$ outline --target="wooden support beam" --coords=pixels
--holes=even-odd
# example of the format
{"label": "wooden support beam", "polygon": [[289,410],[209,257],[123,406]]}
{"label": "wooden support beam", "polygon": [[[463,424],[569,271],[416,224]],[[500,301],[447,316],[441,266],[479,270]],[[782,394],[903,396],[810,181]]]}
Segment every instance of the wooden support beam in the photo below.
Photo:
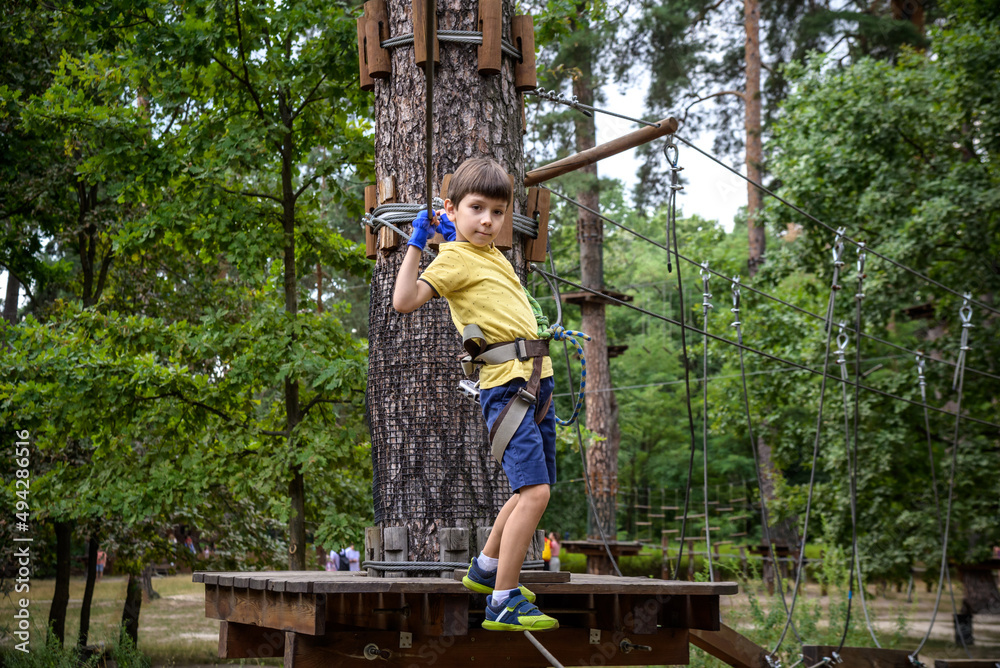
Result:
{"label": "wooden support beam", "polygon": [[219,585],[206,585],[206,617],[237,623],[314,635],[321,634],[325,631],[326,613],[326,595],[283,591],[245,589]]}
{"label": "wooden support beam", "polygon": [[538,188],[529,188],[528,193],[526,215],[536,219],[538,223],[538,235],[536,239],[532,239],[527,242],[526,257],[529,262],[544,262],[547,255],[548,225],[551,194],[549,190]]}
{"label": "wooden support beam", "polygon": [[[380,527],[366,527],[365,532],[364,557],[363,561],[378,561],[382,559],[382,539]],[[370,568],[367,571],[369,577],[381,577],[381,572],[376,569]],[[367,199],[367,187],[366,189],[366,201]]]}
{"label": "wooden support beam", "polygon": [[[842,647],[838,653],[844,663],[830,665],[840,665],[844,668],[912,668],[912,664],[909,660],[909,652],[905,650],[893,649],[861,647]],[[802,650],[805,665],[813,665],[820,662],[826,657],[832,657],[833,652],[838,651],[837,646],[825,646],[803,645]]]}
{"label": "wooden support beam", "polygon": [[[439,537],[440,549],[440,562],[466,562],[470,560],[469,535],[469,530],[464,528],[441,528]],[[453,579],[453,572],[445,571],[439,576],[446,579]]]}
{"label": "wooden support beam", "polygon": [[502,251],[509,250],[513,244],[513,207],[514,185],[514,175],[508,175],[511,186],[511,196],[507,203],[503,225],[497,237],[494,241],[496,248]]}
{"label": "wooden support beam", "polygon": [[[376,200],[378,205],[396,202],[395,179],[392,175],[381,179],[377,182],[377,196]],[[378,245],[381,250],[388,251],[397,247],[400,242],[400,236],[394,231],[388,228],[384,227],[379,230],[379,241]]]}
{"label": "wooden support beam", "polygon": [[[426,34],[426,0],[413,0],[411,13],[413,24],[415,62],[419,67],[424,68],[427,57]],[[437,17],[435,13],[434,22],[434,31],[433,58],[435,66],[440,63]]]}
{"label": "wooden support beam", "polygon": [[514,45],[521,54],[522,58],[514,63],[515,90],[523,92],[537,88],[537,78],[534,48],[534,41],[533,20],[531,15],[518,15],[513,17],[512,26],[512,37]]}
{"label": "wooden support beam", "polygon": [[374,81],[369,72],[366,50],[367,36],[367,17],[363,15],[357,19],[357,35],[359,62],[359,81],[361,89],[365,91],[374,91]]}
{"label": "wooden support beam", "polygon": [[[378,238],[376,234],[372,232],[371,228],[365,225],[366,251],[366,255],[368,259],[374,259],[377,257],[378,245]],[[372,213],[376,207],[377,195],[377,186],[373,184],[365,187],[364,191],[365,205],[365,209],[367,213]]]}
{"label": "wooden support beam", "polygon": [[[408,548],[408,534],[407,527],[404,526],[400,527],[387,527],[383,529],[384,560],[388,562],[402,562],[407,560]],[[385,578],[405,578],[408,574],[404,571],[387,571],[384,575]]]}
{"label": "wooden support beam", "polygon": [[220,624],[219,647],[219,658],[227,659],[244,658],[270,658],[283,656],[284,652],[285,632],[274,629],[261,628],[256,626],[224,621]]}
{"label": "wooden support beam", "polygon": [[366,53],[368,73],[374,79],[388,79],[391,74],[391,60],[389,51],[381,46],[382,41],[389,37],[389,28],[388,13],[385,0],[368,0],[365,4],[366,28]]}
{"label": "wooden support beam", "polygon": [[479,30],[482,34],[482,44],[478,46],[478,70],[480,75],[486,76],[499,74],[501,66],[501,34],[502,30],[501,13],[501,0],[479,0],[479,15],[478,20]]}
{"label": "wooden support beam", "polygon": [[673,134],[678,129],[678,121],[671,117],[658,122],[658,126],[646,126],[641,129],[595,147],[530,171],[525,178],[524,185],[528,187],[533,186],[594,163],[600,160],[636,147],[668,134]]}
{"label": "wooden support beam", "polygon": [[724,624],[720,624],[718,631],[690,630],[690,642],[696,646],[734,668],[767,668],[766,655],[766,650]]}

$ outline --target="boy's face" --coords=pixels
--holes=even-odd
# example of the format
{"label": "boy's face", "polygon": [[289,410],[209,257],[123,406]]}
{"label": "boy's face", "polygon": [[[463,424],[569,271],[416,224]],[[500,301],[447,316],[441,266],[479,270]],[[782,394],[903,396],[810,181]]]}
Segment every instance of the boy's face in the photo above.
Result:
{"label": "boy's face", "polygon": [[478,247],[484,247],[490,245],[498,235],[503,225],[507,201],[495,199],[472,193],[467,195],[456,205],[450,200],[445,200],[445,211],[454,223],[456,230],[456,241],[466,241]]}

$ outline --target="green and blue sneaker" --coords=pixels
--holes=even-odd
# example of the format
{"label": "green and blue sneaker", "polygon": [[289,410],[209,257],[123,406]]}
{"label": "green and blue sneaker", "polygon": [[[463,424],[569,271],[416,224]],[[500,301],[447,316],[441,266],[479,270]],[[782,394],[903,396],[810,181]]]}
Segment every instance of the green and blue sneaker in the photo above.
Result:
{"label": "green and blue sneaker", "polygon": [[[466,574],[462,580],[463,585],[468,589],[477,593],[488,594],[492,594],[494,590],[498,571],[486,572],[478,566],[477,559],[474,557]],[[519,584],[518,588],[523,596],[532,604],[536,599],[536,595],[526,587]]]}
{"label": "green and blue sneaker", "polygon": [[485,611],[486,617],[482,624],[482,629],[494,631],[542,631],[558,629],[559,625],[557,620],[543,613],[522,595],[514,594],[499,608],[493,608],[491,596]]}

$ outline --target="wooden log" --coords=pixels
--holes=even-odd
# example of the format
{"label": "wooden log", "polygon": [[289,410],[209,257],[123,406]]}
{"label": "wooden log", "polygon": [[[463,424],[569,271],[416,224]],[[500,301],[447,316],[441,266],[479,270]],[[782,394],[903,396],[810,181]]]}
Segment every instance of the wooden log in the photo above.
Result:
{"label": "wooden log", "polygon": [[242,658],[269,658],[283,656],[284,652],[285,632],[280,630],[263,628],[251,625],[224,621],[220,623],[219,644],[219,658],[229,659]]}
{"label": "wooden log", "polygon": [[[426,24],[426,4],[425,0],[413,0],[412,7],[412,11],[414,42],[414,50],[415,62],[418,67],[424,68],[427,57]],[[439,41],[436,35],[438,27],[436,14],[434,18],[435,34],[433,48],[433,57],[435,65],[440,64],[439,47]]]}
{"label": "wooden log", "polygon": [[530,171],[526,176],[524,182],[524,186],[533,186],[594,163],[600,160],[617,154],[649,142],[660,137],[676,132],[679,122],[673,117],[658,121],[658,126],[646,126],[641,129],[608,142]]}
{"label": "wooden log", "polygon": [[[464,563],[470,561],[469,550],[469,530],[464,528],[442,528],[439,535],[440,553],[440,562],[459,562]],[[453,579],[453,571],[445,571],[440,574],[440,578]]]}
{"label": "wooden log", "polygon": [[[401,527],[388,527],[384,528],[382,537],[384,549],[384,560],[388,562],[402,562],[407,560],[408,549],[407,528],[403,526]],[[406,571],[386,571],[383,577],[392,579],[408,577]]]}
{"label": "wooden log", "polygon": [[[378,181],[377,196],[377,202],[379,206],[386,203],[392,203],[396,201],[395,182],[395,178],[391,176],[382,178]],[[379,248],[385,252],[395,248],[400,244],[400,237],[395,231],[384,227],[379,230]]]}
{"label": "wooden log", "polygon": [[[366,249],[366,255],[368,259],[374,259],[377,257],[378,245],[378,239],[377,234],[373,233],[370,227],[366,225],[365,229]],[[366,186],[364,191],[365,203],[365,209],[367,213],[372,213],[376,207],[377,195],[377,187],[375,184]]]}
{"label": "wooden log", "polygon": [[482,43],[478,48],[478,70],[480,74],[486,76],[499,74],[501,66],[501,39],[502,35],[501,10],[501,0],[479,0],[479,30],[482,34]]}
{"label": "wooden log", "polygon": [[689,636],[691,643],[734,668],[767,668],[768,664],[766,660],[767,651],[724,624],[720,624],[719,631],[691,630]]}
{"label": "wooden log", "polygon": [[526,251],[527,261],[532,262],[544,262],[547,254],[547,248],[549,213],[551,194],[549,190],[538,188],[530,188],[528,192],[527,211],[526,215],[538,221],[538,237],[528,241]]}
{"label": "wooden log", "polygon": [[512,36],[514,45],[521,54],[521,60],[515,61],[514,70],[515,89],[519,92],[523,92],[537,88],[537,79],[534,46],[533,20],[531,15],[518,15],[513,17],[512,26]]}
{"label": "wooden log", "polygon": [[369,72],[367,60],[366,46],[367,38],[367,17],[363,15],[357,19],[357,33],[359,64],[359,81],[361,89],[365,91],[374,91],[374,81]]}
{"label": "wooden log", "polygon": [[367,18],[366,29],[366,52],[368,63],[368,70],[371,77],[375,79],[388,79],[391,74],[391,59],[389,50],[382,47],[381,43],[389,37],[389,26],[388,15],[385,0],[367,0],[364,11]]}
{"label": "wooden log", "polygon": [[[364,561],[378,561],[382,559],[382,541],[381,530],[377,527],[366,527],[365,532]],[[381,577],[381,571],[370,567],[367,571],[369,577]]]}
{"label": "wooden log", "polygon": [[[913,668],[909,658],[908,650],[871,648],[863,647],[843,647],[839,652],[843,668]],[[802,652],[805,665],[813,665],[822,661],[824,657],[832,657],[832,653],[838,651],[836,646],[803,645]]]}
{"label": "wooden log", "polygon": [[513,244],[513,209],[514,179],[514,175],[508,175],[511,183],[511,197],[508,201],[505,211],[504,222],[499,234],[494,241],[494,245],[501,251],[509,250]]}

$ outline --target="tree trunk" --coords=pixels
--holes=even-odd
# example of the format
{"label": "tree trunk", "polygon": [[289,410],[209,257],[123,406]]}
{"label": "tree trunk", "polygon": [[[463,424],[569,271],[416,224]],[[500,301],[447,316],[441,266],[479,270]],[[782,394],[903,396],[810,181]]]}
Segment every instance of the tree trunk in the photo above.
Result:
{"label": "tree trunk", "polygon": [[[438,528],[489,526],[510,493],[507,477],[491,456],[480,411],[475,404],[461,400],[455,389],[463,377],[455,356],[463,350],[444,299],[435,299],[411,314],[399,315],[391,306],[394,281],[406,248],[402,246],[379,254],[374,269],[371,292],[367,402],[372,442],[374,514],[379,527],[407,526],[409,535],[408,560],[438,560]],[[433,181],[438,192],[443,175],[453,173],[467,157],[493,157],[515,177],[515,210],[522,210],[525,200],[520,97],[513,88],[512,61],[505,55],[499,76],[481,76],[477,70],[477,51],[474,46],[442,42],[434,82]],[[375,163],[378,180],[394,179],[396,202],[426,203],[425,142],[425,76],[415,64],[413,46],[392,49],[392,74],[388,80],[375,80]],[[438,29],[478,30],[477,4],[468,0],[441,0],[437,3]],[[389,34],[399,35],[413,32],[410,0],[388,0]],[[507,254],[522,279],[526,270],[521,234],[514,233],[514,250]],[[513,3],[506,0],[502,10],[504,36],[509,40]]]}
{"label": "tree trunk", "polygon": [[20,292],[20,282],[12,273],[8,272],[8,280],[6,290],[3,313],[2,317],[11,325],[16,324],[17,318],[19,294]]}
{"label": "tree trunk", "polygon": [[[761,127],[761,63],[759,37],[759,9],[758,0],[744,0],[746,41],[745,46],[746,76],[745,102],[746,164],[747,177],[750,181],[761,183],[761,170],[763,162]],[[748,207],[747,213],[749,254],[748,259],[748,273],[752,277],[756,274],[765,257],[766,236],[764,226],[758,223],[763,201],[762,192],[751,183],[747,183]]]}
{"label": "tree trunk", "polygon": [[[775,477],[778,473],[773,461],[771,448],[764,436],[764,431],[763,427],[758,435],[757,444],[758,464],[760,468],[762,480],[761,493],[763,501],[771,508],[775,499]],[[774,546],[789,547],[794,551],[798,543],[798,535],[792,520],[786,520],[776,523],[769,517],[768,535],[762,535],[762,544],[768,544],[768,537]],[[773,591],[775,580],[774,567],[779,565],[770,562],[770,552],[764,558],[762,570],[762,575],[769,591]]]}
{"label": "tree trunk", "polygon": [[153,568],[152,565],[146,565],[140,576],[140,580],[142,588],[143,599],[146,603],[161,597],[153,588],[152,581]]}
{"label": "tree trunk", "polygon": [[1000,591],[997,586],[993,570],[986,566],[972,565],[959,566],[958,571],[962,580],[964,593],[960,613],[965,614],[1000,614]]}
{"label": "tree trunk", "polygon": [[[603,437],[603,441],[590,444],[587,453],[588,476],[596,510],[588,508],[588,539],[600,540],[603,534],[610,541],[617,540],[616,499],[618,488],[618,458],[620,435],[617,420],[618,409],[611,382],[604,304],[584,302],[581,308],[581,330],[591,336],[592,340],[584,344],[587,366],[586,427]],[[577,221],[577,236],[580,252],[581,282],[586,288],[603,291],[603,224],[599,217],[580,208]],[[581,103],[592,106],[594,102],[593,53],[586,49],[577,49],[575,61],[578,66],[578,73],[573,82],[573,93]],[[599,183],[596,163],[578,170],[587,177],[576,199],[591,209],[599,210]],[[596,146],[596,126],[594,118],[579,114],[574,116],[576,151],[580,152]],[[614,572],[610,560],[603,556],[588,559],[588,573],[609,574]],[[587,30],[587,16],[580,13],[578,29]]]}
{"label": "tree trunk", "polygon": [[134,647],[138,645],[137,639],[139,619],[143,597],[142,587],[140,581],[140,577],[134,574],[130,573],[128,578],[125,603],[123,609],[120,640],[126,637],[130,638]]}
{"label": "tree trunk", "polygon": [[95,532],[89,539],[88,550],[86,584],[81,606],[80,623],[77,644],[80,648],[86,647],[88,641],[90,617],[93,594],[96,581],[96,568],[99,545],[98,536]]}
{"label": "tree trunk", "polygon": [[58,640],[60,648],[64,643],[66,615],[69,597],[71,558],[71,522],[55,521],[54,528],[56,539],[56,577],[55,588],[48,621],[50,631]]}

